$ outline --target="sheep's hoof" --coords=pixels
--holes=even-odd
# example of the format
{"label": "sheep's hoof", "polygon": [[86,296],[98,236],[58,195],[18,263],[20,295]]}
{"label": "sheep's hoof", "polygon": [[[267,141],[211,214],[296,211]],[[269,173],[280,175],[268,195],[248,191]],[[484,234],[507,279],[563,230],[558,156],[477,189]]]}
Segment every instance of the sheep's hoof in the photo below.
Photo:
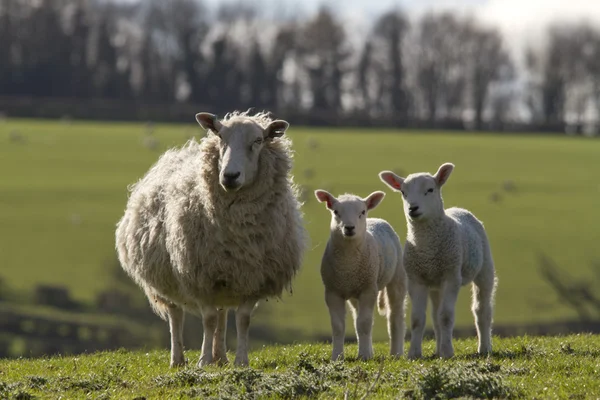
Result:
{"label": "sheep's hoof", "polygon": [[331,357],[331,361],[344,361],[344,354],[342,353],[340,354],[333,354]]}
{"label": "sheep's hoof", "polygon": [[422,358],[422,353],[419,351],[409,351],[407,358],[411,360],[414,360]]}
{"label": "sheep's hoof", "polygon": [[373,358],[373,354],[358,354],[358,360],[365,361],[371,360]]}
{"label": "sheep's hoof", "polygon": [[249,361],[247,356],[245,357],[236,357],[234,364],[237,367],[245,367],[249,366]]}
{"label": "sheep's hoof", "polygon": [[201,368],[205,367],[211,364],[213,364],[213,360],[211,359],[206,359],[200,358],[199,362],[198,363],[198,367]]}
{"label": "sheep's hoof", "polygon": [[176,358],[178,359],[172,359],[170,363],[170,367],[173,368],[177,368],[182,367],[186,365],[186,361],[183,357],[182,359]]}
{"label": "sheep's hoof", "polygon": [[229,364],[229,361],[226,356],[217,356],[213,358],[213,363],[214,363],[219,366],[223,366]]}

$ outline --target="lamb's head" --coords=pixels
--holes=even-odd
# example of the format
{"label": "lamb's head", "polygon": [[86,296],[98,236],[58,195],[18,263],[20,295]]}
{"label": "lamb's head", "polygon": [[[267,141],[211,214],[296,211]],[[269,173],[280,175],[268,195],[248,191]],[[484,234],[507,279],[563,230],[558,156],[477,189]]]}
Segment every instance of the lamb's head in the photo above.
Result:
{"label": "lamb's head", "polygon": [[282,136],[290,125],[284,120],[275,120],[271,122],[264,128],[255,120],[248,116],[240,115],[228,120],[218,120],[215,115],[208,113],[198,113],[195,118],[201,126],[217,135],[220,139],[219,170],[219,180],[222,187],[227,191],[236,191],[253,183],[257,175],[260,155],[266,142]]}
{"label": "lamb's head", "polygon": [[325,190],[315,190],[315,196],[321,202],[325,202],[327,208],[331,211],[332,217],[330,226],[332,233],[340,234],[347,239],[361,239],[366,234],[366,227],[367,213],[378,205],[385,196],[385,192],[377,191],[369,195],[367,198],[363,199],[356,195],[346,194],[336,198]]}
{"label": "lamb's head", "polygon": [[434,176],[429,173],[416,173],[403,178],[390,171],[382,171],[379,175],[380,179],[395,191],[401,192],[403,197],[404,209],[406,217],[409,222],[423,221],[443,215],[444,211],[444,206],[440,188],[445,184],[455,166],[450,163],[444,163],[438,170]]}

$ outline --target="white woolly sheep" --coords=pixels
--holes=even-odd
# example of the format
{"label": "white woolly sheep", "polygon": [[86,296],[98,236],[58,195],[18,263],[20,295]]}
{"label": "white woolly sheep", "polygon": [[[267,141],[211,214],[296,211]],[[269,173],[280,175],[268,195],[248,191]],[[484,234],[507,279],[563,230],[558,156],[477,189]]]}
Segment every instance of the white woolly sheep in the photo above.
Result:
{"label": "white woolly sheep", "polygon": [[196,114],[197,122],[210,133],[200,141],[190,140],[183,148],[168,150],[137,184],[132,187],[125,214],[116,227],[116,245],[121,266],[145,292],[155,312],[169,322],[171,335],[171,367],[185,364],[182,337],[184,310],[201,315],[204,329],[202,352],[199,365],[227,362],[225,342],[227,308],[235,308],[237,333],[236,365],[248,365],[248,334],[251,314],[260,299],[281,296],[284,289],[289,289],[293,278],[300,267],[307,239],[296,191],[290,172],[292,165],[291,141],[283,135],[290,124],[281,120],[271,120],[264,112],[250,117],[249,113],[232,112],[220,120],[208,113]]}
{"label": "white woolly sheep", "polygon": [[456,300],[461,286],[472,282],[472,307],[479,341],[478,352],[483,354],[492,352],[491,333],[494,294],[496,285],[495,271],[490,246],[483,225],[470,211],[455,207],[444,210],[441,189],[454,168],[454,164],[446,163],[441,166],[435,175],[427,173],[418,173],[402,178],[390,171],[384,171],[379,174],[381,180],[394,190],[402,192],[408,230],[404,256],[404,263],[408,277],[408,290],[412,305],[411,319],[412,325],[410,348],[408,354],[409,359],[422,357],[422,338],[425,325],[427,298],[429,294],[433,307],[432,316],[436,341],[436,355],[445,358],[451,358],[454,353],[452,341]]}
{"label": "white woolly sheep", "polygon": [[376,302],[380,314],[386,316],[390,341],[390,355],[399,356],[403,354],[405,328],[404,315],[404,304],[406,296],[406,275],[402,262],[402,248],[398,236],[391,226],[384,220],[376,218],[367,218],[367,213],[378,205],[385,196],[385,192],[375,192],[364,199],[354,195],[344,194],[337,199],[325,190],[316,190],[315,195],[320,202],[325,202],[327,207],[332,213],[330,237],[322,259],[321,274],[325,289],[325,299],[330,313],[333,341],[332,360],[344,359],[344,351],[346,300],[352,311],[358,343],[358,358],[365,360],[373,358],[372,339],[373,314]]}

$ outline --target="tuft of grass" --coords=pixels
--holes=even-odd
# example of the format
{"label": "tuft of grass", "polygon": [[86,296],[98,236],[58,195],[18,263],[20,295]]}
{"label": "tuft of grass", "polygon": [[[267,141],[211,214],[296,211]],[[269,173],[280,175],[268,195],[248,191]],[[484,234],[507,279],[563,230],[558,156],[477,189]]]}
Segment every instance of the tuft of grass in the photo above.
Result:
{"label": "tuft of grass", "polygon": [[[485,399],[543,398],[560,399],[597,398],[600,394],[600,382],[597,378],[600,372],[600,335],[573,335],[557,337],[494,338],[495,353],[488,357],[475,355],[476,339],[455,340],[456,357],[448,361],[432,357],[435,345],[432,341],[424,341],[425,358],[415,361],[387,356],[389,349],[387,343],[375,343],[375,359],[365,362],[356,359],[357,346],[353,343],[346,348],[346,361],[330,362],[331,344],[298,344],[291,346],[266,346],[250,354],[251,368],[239,368],[229,364],[223,367],[211,366],[200,370],[194,363],[179,369],[169,369],[169,351],[137,352],[119,351],[98,353],[75,357],[57,357],[34,359],[0,360],[0,398],[90,398],[169,399],[193,398],[212,399],[342,399],[353,400],[397,398],[422,399],[476,398]],[[187,351],[188,359],[198,359],[198,351]]]}

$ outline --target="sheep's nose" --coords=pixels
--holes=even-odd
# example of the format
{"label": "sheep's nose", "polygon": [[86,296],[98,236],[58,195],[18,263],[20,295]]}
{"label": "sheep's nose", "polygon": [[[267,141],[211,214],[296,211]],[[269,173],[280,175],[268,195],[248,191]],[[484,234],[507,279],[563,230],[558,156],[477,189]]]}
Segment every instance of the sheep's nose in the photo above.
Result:
{"label": "sheep's nose", "polygon": [[234,173],[225,173],[224,172],[222,181],[223,185],[227,188],[235,188],[240,185],[238,185],[237,181],[238,177],[242,174],[240,172],[236,172]]}
{"label": "sheep's nose", "polygon": [[409,208],[409,212],[413,213],[417,211],[419,208],[419,206],[410,206]]}
{"label": "sheep's nose", "polygon": [[355,226],[345,226],[344,229],[344,234],[347,236],[353,236],[355,233]]}

